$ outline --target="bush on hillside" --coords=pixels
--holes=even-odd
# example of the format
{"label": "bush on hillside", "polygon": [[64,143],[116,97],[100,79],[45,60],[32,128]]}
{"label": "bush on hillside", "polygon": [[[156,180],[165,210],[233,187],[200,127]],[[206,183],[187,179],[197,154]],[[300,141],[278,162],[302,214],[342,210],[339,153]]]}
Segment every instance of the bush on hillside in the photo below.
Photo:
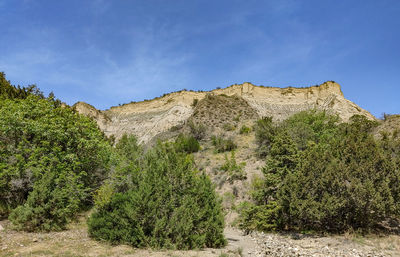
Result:
{"label": "bush on hillside", "polygon": [[195,124],[191,119],[188,123],[188,124],[190,131],[191,135],[197,140],[203,140],[206,135],[206,127],[202,124]]}
{"label": "bush on hillside", "polygon": [[197,98],[194,98],[192,104],[191,105],[192,107],[196,107],[199,101]]}
{"label": "bush on hillside", "polygon": [[[241,218],[241,227],[250,230],[254,229],[263,230],[288,229],[341,232],[351,229],[369,230],[378,228],[384,220],[392,218],[400,218],[400,207],[398,203],[400,199],[400,168],[393,155],[393,148],[389,151],[391,144],[377,141],[371,133],[376,124],[362,116],[353,116],[349,123],[338,124],[335,117],[312,111],[298,114],[276,126],[271,137],[265,168],[263,168],[264,178],[263,182],[258,184],[253,193],[253,203],[246,204],[242,209]],[[293,133],[297,128],[301,128],[303,132],[299,133]],[[307,145],[303,140],[305,135],[307,139]]]}
{"label": "bush on hillside", "polygon": [[239,163],[237,163],[235,155],[235,151],[232,151],[231,154],[230,159],[226,153],[225,156],[225,163],[221,166],[221,170],[228,173],[228,179],[231,183],[235,180],[242,180],[246,179],[246,174],[243,170],[246,164],[245,162]]}
{"label": "bush on hillside", "polygon": [[273,122],[272,117],[265,117],[257,121],[255,126],[256,142],[258,146],[257,152],[260,157],[266,157],[269,153],[272,142],[275,136],[283,130],[290,135],[300,150],[302,150],[306,148],[309,141],[318,142],[321,140],[327,140],[331,137],[334,137],[337,130],[337,125],[339,122],[338,116],[326,114],[326,112],[314,110],[298,112],[282,122]]}
{"label": "bush on hillside", "polygon": [[258,120],[255,125],[254,128],[255,132],[256,142],[258,146],[257,150],[257,154],[261,157],[265,157],[269,152],[269,148],[277,131],[277,127],[276,126],[273,122],[271,117],[265,117],[263,118]]}
{"label": "bush on hillside", "polygon": [[61,230],[69,220],[73,218],[77,210],[92,202],[91,195],[105,177],[110,150],[110,146],[103,134],[98,128],[95,122],[88,118],[75,113],[69,108],[62,108],[51,99],[45,99],[35,95],[30,95],[23,99],[3,99],[0,104],[0,215],[6,216],[11,212],[10,219],[17,228],[33,231],[38,230]]}
{"label": "bush on hillside", "polygon": [[241,127],[239,133],[242,134],[249,134],[251,132],[251,128],[245,125],[241,125],[243,126]]}
{"label": "bush on hillside", "polygon": [[213,135],[211,139],[212,139],[212,143],[214,147],[215,145],[215,151],[218,153],[235,150],[237,147],[232,138],[227,138],[227,139],[221,136],[215,136]]}
{"label": "bush on hillside", "polygon": [[200,145],[198,141],[191,135],[188,135],[180,134],[175,141],[175,145],[176,151],[181,152],[191,153],[198,152],[200,149]]}
{"label": "bush on hillside", "polygon": [[149,150],[139,162],[124,166],[125,172],[119,172],[125,179],[129,180],[129,187],[123,190],[114,188],[118,179],[110,178],[112,182],[108,182],[100,189],[99,193],[105,195],[96,207],[88,222],[90,236],[98,240],[105,240],[114,243],[123,243],[138,247],[189,249],[207,247],[220,247],[226,243],[223,235],[224,219],[220,201],[209,178],[204,174],[200,174],[194,169],[192,156],[176,151],[176,146],[169,144],[159,144],[154,148]]}
{"label": "bush on hillside", "polygon": [[279,127],[283,128],[289,134],[296,144],[299,150],[304,150],[307,146],[309,142],[322,143],[325,141],[329,141],[331,138],[335,137],[338,130],[339,117],[336,115],[331,115],[323,111],[311,110],[297,113],[293,115],[284,121],[282,123]]}

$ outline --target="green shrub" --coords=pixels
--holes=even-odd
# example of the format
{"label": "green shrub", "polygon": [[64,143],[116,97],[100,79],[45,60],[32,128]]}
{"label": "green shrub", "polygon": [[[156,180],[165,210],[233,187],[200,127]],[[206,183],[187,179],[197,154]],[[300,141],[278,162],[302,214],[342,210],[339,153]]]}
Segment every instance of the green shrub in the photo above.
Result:
{"label": "green shrub", "polygon": [[393,157],[400,151],[393,138],[388,138],[378,141],[372,136],[376,123],[368,120],[362,116],[353,116],[348,123],[338,124],[336,117],[313,111],[293,115],[287,120],[277,125],[267,124],[269,128],[273,128],[269,138],[263,142],[268,145],[268,153],[265,167],[263,168],[264,178],[262,182],[256,181],[252,194],[253,202],[248,204],[248,208],[243,208],[241,215],[241,226],[249,230],[255,229],[264,230],[286,229],[343,232],[349,229],[369,231],[378,228],[383,221],[394,218],[400,218],[400,176],[398,159]]}
{"label": "green shrub", "polygon": [[281,212],[280,209],[281,208],[276,202],[272,201],[265,205],[257,205],[253,203],[247,202],[242,202],[238,209],[241,214],[239,218],[239,227],[247,232],[255,230],[262,231],[274,231],[278,229],[278,225],[281,224],[280,217]]}
{"label": "green shrub", "polygon": [[139,146],[137,138],[133,135],[130,135],[124,134],[118,142],[115,147],[116,152],[117,152],[125,157],[130,160],[132,160],[137,159],[138,155],[141,151],[141,147]]}
{"label": "green shrub", "polygon": [[193,136],[189,135],[180,134],[175,141],[175,145],[176,151],[181,152],[191,153],[198,152],[200,149],[200,145],[199,143]]}
{"label": "green shrub", "polygon": [[269,149],[274,137],[277,133],[278,128],[277,128],[275,124],[273,124],[272,117],[265,117],[257,121],[254,127],[255,132],[256,142],[258,146],[257,150],[257,154],[261,157],[265,157],[269,152]]}
{"label": "green shrub", "polygon": [[199,100],[195,98],[194,100],[193,98],[193,101],[191,105],[192,107],[196,107],[198,103]]}
{"label": "green shrub", "polygon": [[230,138],[226,139],[221,136],[215,136],[213,135],[211,139],[212,139],[212,143],[215,147],[215,151],[219,153],[229,151],[231,151],[237,148],[237,146],[234,142],[232,138]]}
{"label": "green shrub", "polygon": [[287,131],[287,132],[300,150],[304,150],[307,146],[310,141],[317,143],[327,141],[337,136],[338,128],[339,116],[327,114],[325,111],[310,110],[297,113],[293,115],[284,121],[278,126],[282,129]]}
{"label": "green shrub", "polygon": [[397,203],[399,199],[399,193],[397,185],[400,181],[398,171],[389,157],[378,147],[372,136],[367,136],[358,133],[344,136],[340,142],[336,141],[329,147],[318,145],[311,147],[302,154],[303,162],[292,175],[285,178],[286,188],[281,190],[281,197],[291,202],[285,205],[290,209],[291,225],[302,228],[319,230],[344,231],[350,229],[362,229],[369,230],[377,227],[379,223],[393,216],[399,216],[399,207]]}
{"label": "green shrub", "polygon": [[170,130],[171,132],[175,132],[181,130],[182,129],[182,125],[175,125],[171,127]]}
{"label": "green shrub", "polygon": [[269,153],[270,147],[275,136],[280,133],[282,130],[289,134],[300,150],[304,150],[306,148],[309,141],[317,142],[327,140],[336,136],[339,120],[338,116],[330,115],[324,112],[313,110],[296,113],[284,121],[279,123],[273,123],[272,117],[265,117],[257,121],[255,126],[256,142],[258,146],[257,152],[260,157],[266,157]]}
{"label": "green shrub", "polygon": [[269,154],[266,159],[266,165],[262,169],[265,178],[264,183],[263,194],[268,195],[268,199],[276,200],[278,196],[276,191],[284,185],[286,176],[295,170],[300,161],[298,151],[294,142],[287,133],[281,132],[275,137],[270,149]]}
{"label": "green shrub", "polygon": [[190,120],[188,123],[189,129],[190,127],[190,132],[194,138],[198,140],[202,140],[205,137],[206,133],[206,127],[202,124],[196,124],[192,121]]}
{"label": "green shrub", "polygon": [[63,228],[68,220],[72,219],[78,210],[92,203],[91,195],[100,185],[108,170],[108,163],[111,147],[105,136],[98,128],[96,123],[90,119],[76,113],[68,107],[61,107],[51,99],[46,99],[32,94],[23,99],[4,99],[0,101],[0,216],[7,216],[11,212],[10,220],[17,228],[29,230],[58,230]]}
{"label": "green shrub", "polygon": [[240,180],[246,179],[246,175],[243,169],[245,165],[245,163],[244,162],[239,164],[237,164],[235,156],[235,151],[233,151],[231,152],[231,156],[229,159],[226,153],[225,156],[225,163],[221,166],[221,170],[222,170],[228,173],[229,178],[228,179],[229,181]]}
{"label": "green shrub", "polygon": [[9,217],[17,230],[23,230],[31,232],[39,230],[42,231],[58,231],[64,229],[66,224],[73,219],[80,208],[82,203],[88,196],[83,184],[73,172],[64,170],[60,170],[58,175],[54,171],[50,171],[38,181],[35,182],[33,190],[29,195],[26,203],[15,208]]}
{"label": "green shrub", "polygon": [[251,128],[246,126],[247,125],[242,125],[242,127],[240,129],[239,133],[242,134],[249,134],[251,132]]}
{"label": "green shrub", "polygon": [[109,202],[114,194],[128,191],[129,189],[134,187],[136,182],[132,178],[132,174],[141,172],[141,168],[143,161],[144,150],[138,143],[137,138],[133,135],[124,134],[116,145],[110,159],[110,170],[108,177],[94,195],[95,207],[103,206]]}
{"label": "green shrub", "polygon": [[[125,178],[130,180],[130,187],[125,190],[106,189],[102,192],[113,192],[110,197],[104,197],[102,202],[98,205],[88,221],[89,231],[90,236],[98,240],[104,240],[116,243],[123,243],[139,247],[189,249],[207,247],[219,247],[225,245],[225,240],[223,235],[224,219],[220,200],[216,194],[209,178],[205,174],[200,175],[194,170],[192,156],[175,151],[175,146],[168,144],[164,145],[158,144],[155,148],[148,151],[138,165],[125,166]],[[111,182],[106,183],[107,187],[113,186],[118,179],[111,178]]]}

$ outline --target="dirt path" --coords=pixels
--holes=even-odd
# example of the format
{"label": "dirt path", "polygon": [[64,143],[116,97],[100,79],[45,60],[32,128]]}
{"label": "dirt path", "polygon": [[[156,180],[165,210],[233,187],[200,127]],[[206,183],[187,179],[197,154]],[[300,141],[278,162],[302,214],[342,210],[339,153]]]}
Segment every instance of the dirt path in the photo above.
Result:
{"label": "dirt path", "polygon": [[251,257],[258,256],[257,253],[257,244],[254,238],[249,235],[244,235],[242,231],[238,229],[230,227],[226,227],[224,231],[228,244],[226,247],[227,250],[234,253],[238,253],[239,256],[247,257]]}

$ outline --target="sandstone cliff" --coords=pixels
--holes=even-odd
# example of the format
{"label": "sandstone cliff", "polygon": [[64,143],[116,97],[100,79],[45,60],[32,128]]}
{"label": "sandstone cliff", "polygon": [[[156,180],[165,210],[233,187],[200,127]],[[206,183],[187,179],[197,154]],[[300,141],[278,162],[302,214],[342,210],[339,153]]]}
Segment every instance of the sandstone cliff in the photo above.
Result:
{"label": "sandstone cliff", "polygon": [[328,111],[332,113],[337,113],[342,120],[347,121],[353,114],[360,114],[365,116],[370,119],[376,119],[368,111],[364,110],[349,100],[345,99],[339,84],[332,82],[326,82],[320,85],[304,88],[281,88],[257,86],[250,83],[236,84],[226,88],[213,90],[209,92],[203,92],[183,91],[171,93],[164,96],[151,100],[127,104],[116,107],[112,107],[108,110],[104,111],[97,110],[91,105],[81,102],[74,105],[77,111],[94,118],[98,123],[99,127],[109,136],[114,135],[117,139],[125,133],[134,134],[138,137],[141,142],[147,142],[158,134],[167,130],[174,126],[182,124],[194,113],[193,102],[202,100],[207,94],[235,96],[243,98],[248,104],[260,117],[265,116],[271,116],[277,120],[282,120],[297,112],[310,109],[319,109]]}

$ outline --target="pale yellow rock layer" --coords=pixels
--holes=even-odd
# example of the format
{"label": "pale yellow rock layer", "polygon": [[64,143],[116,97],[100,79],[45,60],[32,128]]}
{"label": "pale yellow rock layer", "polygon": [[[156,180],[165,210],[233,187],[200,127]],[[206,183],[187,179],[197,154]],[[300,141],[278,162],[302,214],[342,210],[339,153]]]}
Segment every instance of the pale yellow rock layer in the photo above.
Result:
{"label": "pale yellow rock layer", "polygon": [[106,135],[114,135],[118,140],[124,133],[135,134],[141,142],[146,142],[158,134],[167,130],[173,126],[181,124],[191,116],[193,112],[192,102],[196,99],[201,100],[209,93],[218,95],[223,94],[230,96],[235,95],[243,97],[258,114],[260,117],[267,116],[271,116],[276,120],[282,120],[295,113],[303,110],[316,109],[325,110],[329,112],[338,114],[343,121],[347,121],[352,115],[359,114],[363,115],[370,119],[376,119],[369,112],[361,108],[352,102],[344,98],[340,85],[330,81],[317,86],[302,88],[289,87],[285,88],[256,86],[250,83],[236,84],[226,88],[213,90],[208,92],[203,92],[183,91],[171,93],[161,97],[146,101],[131,103],[116,107],[112,107],[108,110],[104,111],[97,110],[92,106],[85,103],[79,102],[74,106],[79,112],[92,117],[96,120],[100,128],[104,131]]}

